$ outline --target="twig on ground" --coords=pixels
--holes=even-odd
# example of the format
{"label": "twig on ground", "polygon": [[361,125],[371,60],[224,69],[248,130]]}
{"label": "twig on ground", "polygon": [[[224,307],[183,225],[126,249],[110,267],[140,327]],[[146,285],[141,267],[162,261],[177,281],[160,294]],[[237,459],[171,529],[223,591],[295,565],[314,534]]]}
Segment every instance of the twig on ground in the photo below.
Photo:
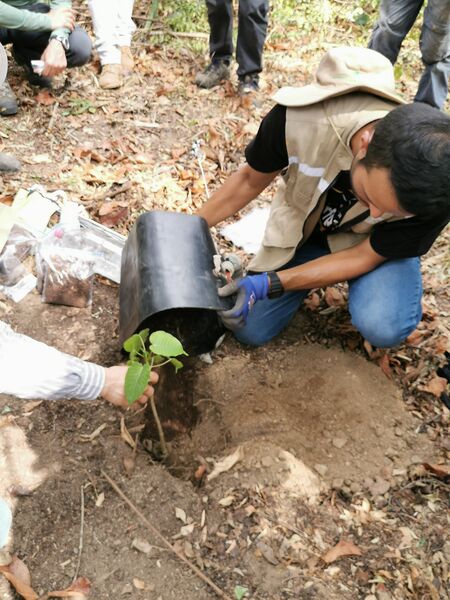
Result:
{"label": "twig on ground", "polygon": [[84,488],[82,483],[80,491],[81,505],[80,535],[79,544],[77,565],[75,571],[73,579],[74,583],[78,577],[80,567],[81,563],[81,557],[83,548],[84,528],[84,515],[85,511],[84,494]]}
{"label": "twig on ground", "polygon": [[59,104],[58,100],[54,105],[52,112],[51,117],[48,124],[47,130],[49,131],[52,129],[56,116],[59,105]]}
{"label": "twig on ground", "polygon": [[233,600],[224,592],[208,577],[197,567],[177,550],[170,543],[159,531],[157,528],[152,525],[144,515],[124,493],[115,482],[106,474],[104,470],[101,470],[101,473],[106,480],[120,497],[135,513],[152,533],[163,542],[164,546],[170,550],[183,562],[205,583],[221,598],[228,600]]}

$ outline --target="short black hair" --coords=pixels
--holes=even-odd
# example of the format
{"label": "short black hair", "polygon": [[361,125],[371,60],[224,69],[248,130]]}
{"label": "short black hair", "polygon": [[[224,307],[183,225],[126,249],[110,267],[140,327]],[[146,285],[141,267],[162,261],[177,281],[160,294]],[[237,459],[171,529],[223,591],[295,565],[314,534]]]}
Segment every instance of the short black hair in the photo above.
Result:
{"label": "short black hair", "polygon": [[374,135],[368,147],[366,156],[360,161],[366,168],[381,167],[389,169],[391,181],[400,205],[404,210],[414,215],[432,215],[440,213],[450,213],[450,116],[424,103],[413,103],[397,107],[376,123]]}

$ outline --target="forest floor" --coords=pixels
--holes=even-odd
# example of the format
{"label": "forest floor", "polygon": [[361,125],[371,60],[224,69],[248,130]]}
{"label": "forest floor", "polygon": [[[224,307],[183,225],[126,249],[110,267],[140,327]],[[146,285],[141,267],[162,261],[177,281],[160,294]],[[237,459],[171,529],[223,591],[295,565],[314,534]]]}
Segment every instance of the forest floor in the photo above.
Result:
{"label": "forest floor", "polygon": [[[291,326],[274,341],[259,350],[242,347],[229,336],[213,354],[211,365],[192,358],[176,384],[186,408],[173,441],[170,465],[157,464],[139,439],[149,414],[120,412],[103,402],[26,402],[0,395],[0,491],[15,507],[13,538],[9,547],[28,567],[37,596],[68,588],[75,577],[86,577],[91,584],[70,597],[83,599],[204,600],[220,596],[164,544],[116,493],[104,477],[105,472],[175,549],[231,599],[274,600],[300,599],[439,600],[450,598],[449,539],[450,412],[441,398],[447,382],[435,374],[450,349],[449,229],[422,260],[424,285],[423,320],[404,345],[383,354],[371,348],[350,325],[344,285],[313,291]],[[0,201],[9,204],[18,190],[39,183],[49,190],[62,189],[85,206],[92,218],[126,235],[141,212],[156,209],[194,212],[205,200],[205,188],[191,144],[201,139],[207,183],[211,191],[244,161],[243,150],[271,105],[270,96],[281,84],[300,85],[309,80],[323,52],[331,45],[359,40],[360,31],[339,29],[325,41],[309,34],[297,48],[290,37],[268,36],[262,90],[258,97],[243,102],[235,95],[235,80],[211,91],[196,89],[192,78],[206,59],[177,36],[162,45],[142,38],[135,44],[136,72],[119,91],[106,92],[98,88],[96,63],[70,73],[51,93],[32,90],[12,61],[10,81],[22,104],[17,116],[2,119],[1,150],[17,155],[24,165],[20,173],[4,177]],[[95,283],[92,308],[80,309],[43,304],[35,291],[19,304],[0,297],[0,316],[19,331],[88,360],[111,366],[121,360],[118,338],[118,286],[100,278]],[[413,97],[420,66],[417,49],[409,42],[405,48],[405,71],[398,84],[408,99]],[[0,599],[13,598],[6,580],[0,580]],[[272,187],[255,204],[266,205],[273,192]],[[160,407],[165,401],[163,385],[156,393]],[[220,246],[228,250],[231,245],[214,232]]]}

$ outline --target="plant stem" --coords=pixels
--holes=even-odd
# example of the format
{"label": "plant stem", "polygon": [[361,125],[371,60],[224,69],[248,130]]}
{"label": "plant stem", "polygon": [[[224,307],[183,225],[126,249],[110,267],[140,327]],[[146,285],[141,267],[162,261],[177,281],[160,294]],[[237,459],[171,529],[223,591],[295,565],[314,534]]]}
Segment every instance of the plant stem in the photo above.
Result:
{"label": "plant stem", "polygon": [[[168,450],[163,429],[161,424],[154,400],[154,396],[150,396],[150,404],[151,408],[156,424],[158,431],[163,458],[165,458],[169,455]],[[153,357],[152,355],[150,366],[150,373],[153,367]]]}

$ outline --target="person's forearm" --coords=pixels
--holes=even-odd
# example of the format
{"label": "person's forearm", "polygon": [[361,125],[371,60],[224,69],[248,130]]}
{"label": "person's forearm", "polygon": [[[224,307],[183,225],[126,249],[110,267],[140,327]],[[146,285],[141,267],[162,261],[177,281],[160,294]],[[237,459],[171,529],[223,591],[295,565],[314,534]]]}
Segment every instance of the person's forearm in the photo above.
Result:
{"label": "person's forearm", "polygon": [[105,369],[99,366],[68,355],[26,336],[15,333],[6,323],[0,321],[0,392],[24,398],[57,399],[62,398],[75,398],[83,400],[96,399],[101,393],[105,384]]}
{"label": "person's forearm", "polygon": [[214,192],[211,197],[202,207],[197,214],[207,220],[209,226],[213,226],[236,213],[248,204],[260,194],[273,180],[278,175],[279,171],[271,173],[260,173],[251,168],[249,165],[245,165],[230,176],[219,189]]}
{"label": "person's forearm", "polygon": [[8,5],[4,2],[0,2],[0,27],[8,29],[13,29],[29,31],[38,31],[51,30],[51,21],[47,14],[34,12],[24,9],[17,8],[13,6]]}
{"label": "person's forearm", "polygon": [[368,239],[352,248],[318,258],[302,265],[277,272],[285,291],[318,288],[353,279],[370,271],[386,260],[373,251]]}

